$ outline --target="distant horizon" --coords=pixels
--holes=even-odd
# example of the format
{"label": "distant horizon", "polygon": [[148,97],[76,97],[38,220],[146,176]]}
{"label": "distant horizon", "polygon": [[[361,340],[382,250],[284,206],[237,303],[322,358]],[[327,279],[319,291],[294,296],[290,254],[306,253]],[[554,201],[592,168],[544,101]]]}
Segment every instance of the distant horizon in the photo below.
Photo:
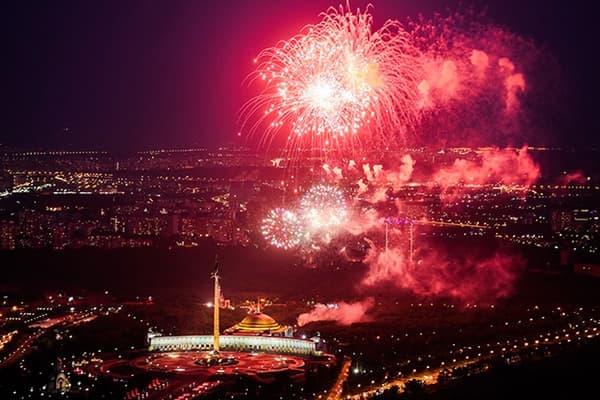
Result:
{"label": "distant horizon", "polygon": [[[226,149],[242,149],[259,153],[269,154],[276,152],[281,152],[284,156],[284,148],[278,148],[262,149],[246,144],[230,142],[228,143],[224,143],[209,145],[199,145],[195,144],[175,146],[162,146],[142,147],[122,149],[117,149],[105,147],[89,147],[73,145],[66,145],[61,147],[39,146],[33,147],[17,146],[4,143],[0,143],[0,153],[27,152],[40,152],[44,153],[51,152],[78,153],[76,152],[89,153],[104,153],[113,154],[126,153],[178,152],[208,151]],[[400,146],[396,148],[387,150],[382,150],[383,153],[389,153],[401,151],[410,151],[415,149],[440,150],[465,148],[474,149],[502,148],[509,149],[518,149],[526,145],[529,151],[600,151],[600,146],[569,145],[565,146],[523,143],[519,145],[500,146],[492,144],[475,146],[466,144],[461,145],[435,146],[421,145],[423,146]],[[302,151],[312,151],[310,150],[299,150]]]}

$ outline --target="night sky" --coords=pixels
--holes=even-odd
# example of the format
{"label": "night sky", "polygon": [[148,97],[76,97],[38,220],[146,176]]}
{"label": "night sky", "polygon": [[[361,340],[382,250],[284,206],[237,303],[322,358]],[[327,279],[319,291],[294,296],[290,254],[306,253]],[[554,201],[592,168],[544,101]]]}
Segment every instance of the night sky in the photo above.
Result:
{"label": "night sky", "polygon": [[[212,146],[235,140],[239,128],[236,119],[240,105],[258,91],[243,84],[243,80],[253,69],[252,59],[263,49],[292,36],[304,25],[318,22],[318,13],[339,4],[339,0],[249,0],[229,1],[207,0],[34,1],[22,0],[3,5],[2,37],[8,42],[4,54],[4,113],[0,143],[21,148],[47,148],[140,149],[197,145]],[[591,143],[598,146],[599,126],[596,108],[600,66],[597,55],[596,13],[579,2],[498,0],[494,2],[461,2],[486,12],[486,19],[532,39],[554,57],[561,68],[560,85],[566,88],[563,113],[552,121],[558,143],[579,146]],[[376,28],[387,19],[404,20],[420,13],[430,17],[435,11],[444,12],[447,6],[456,10],[457,2],[426,0],[373,0]],[[364,8],[366,1],[352,1],[352,7]]]}

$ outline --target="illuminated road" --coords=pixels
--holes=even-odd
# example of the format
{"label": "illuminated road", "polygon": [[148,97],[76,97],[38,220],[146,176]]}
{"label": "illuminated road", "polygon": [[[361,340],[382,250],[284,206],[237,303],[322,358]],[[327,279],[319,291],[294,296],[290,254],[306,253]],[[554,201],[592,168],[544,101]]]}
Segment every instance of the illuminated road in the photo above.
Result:
{"label": "illuminated road", "polygon": [[32,344],[49,329],[55,326],[61,325],[65,327],[73,326],[89,322],[95,319],[97,315],[90,313],[80,313],[74,316],[70,314],[34,323],[29,325],[29,328],[39,328],[36,332],[29,335],[18,348],[17,348],[0,361],[0,368],[11,364],[17,361],[25,355],[30,349]]}
{"label": "illuminated road", "polygon": [[[600,329],[596,326],[574,326],[568,329],[540,334],[534,339],[517,339],[497,342],[495,346],[484,354],[480,352],[475,355],[464,355],[462,361],[454,358],[449,362],[442,362],[438,368],[434,368],[423,371],[416,371],[400,378],[393,379],[378,385],[371,385],[358,392],[342,396],[328,397],[332,399],[352,399],[357,400],[372,397],[386,390],[397,387],[399,393],[404,392],[404,385],[411,380],[418,380],[424,385],[430,385],[438,383],[438,379],[442,371],[471,366],[482,361],[502,358],[506,360],[509,356],[518,356],[521,351],[551,347],[573,342],[580,342],[600,338]],[[600,321],[590,321],[589,325],[600,325]],[[356,386],[360,390],[360,385]]]}
{"label": "illuminated road", "polygon": [[[421,381],[424,385],[429,385],[437,383],[440,372],[445,368],[454,368],[468,366],[469,364],[473,364],[481,360],[472,360],[470,361],[457,362],[449,365],[425,372],[415,373],[402,378],[393,380],[381,385],[376,388],[370,388],[358,394],[350,395],[343,398],[357,400],[370,397],[388,389],[392,389],[394,387],[398,387],[398,393],[402,393],[404,390],[404,384],[413,379]],[[343,397],[339,396],[334,399],[339,399]]]}
{"label": "illuminated road", "polygon": [[343,385],[346,380],[348,376],[352,361],[351,357],[345,357],[344,362],[341,368],[338,378],[335,383],[331,389],[327,399],[330,400],[338,399],[343,391]]}
{"label": "illuminated road", "polygon": [[31,344],[41,336],[44,331],[42,329],[28,336],[23,343],[1,361],[0,362],[0,368],[7,366],[17,361],[22,357],[29,351]]}

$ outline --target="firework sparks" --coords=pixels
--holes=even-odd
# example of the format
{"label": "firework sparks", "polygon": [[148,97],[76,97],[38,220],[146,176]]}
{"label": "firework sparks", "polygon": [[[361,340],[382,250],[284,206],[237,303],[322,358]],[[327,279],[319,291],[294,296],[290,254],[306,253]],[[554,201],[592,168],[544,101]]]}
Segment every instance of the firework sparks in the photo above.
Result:
{"label": "firework sparks", "polygon": [[287,250],[298,246],[303,235],[303,229],[300,221],[294,212],[281,208],[277,208],[270,211],[268,215],[263,221],[261,231],[266,240],[273,246]]}
{"label": "firework sparks", "polygon": [[241,112],[243,129],[251,134],[260,131],[263,144],[284,145],[291,162],[303,154],[318,153],[326,155],[326,161],[353,158],[367,151],[385,149],[414,144],[474,141],[484,143],[496,138],[486,136],[486,131],[519,136],[519,125],[526,122],[522,100],[532,86],[536,86],[536,78],[527,72],[540,67],[544,58],[531,41],[492,25],[481,24],[467,16],[435,17],[431,20],[421,19],[403,24],[396,20],[388,20],[377,30],[369,10],[360,11],[341,6],[325,11],[317,24],[306,26],[298,35],[262,51],[255,60],[256,67],[248,80],[260,82],[261,92],[243,106]]}
{"label": "firework sparks", "polygon": [[417,50],[410,44],[409,36],[398,22],[389,20],[378,30],[372,31],[373,22],[371,13],[358,10],[354,13],[340,5],[340,9],[331,8],[321,15],[322,19],[318,24],[305,27],[301,34],[261,52],[255,61],[258,67],[252,77],[264,81],[264,87],[261,94],[246,104],[243,111],[247,120],[256,115],[260,115],[252,130],[257,129],[261,123],[266,122],[268,126],[264,140],[270,142],[279,131],[288,133],[288,150],[293,151],[310,148],[329,149],[344,151],[351,149],[370,139],[383,139],[383,135],[402,131],[416,119],[416,107],[419,97],[417,86],[420,77]]}
{"label": "firework sparks", "polygon": [[301,215],[307,230],[311,234],[324,233],[326,241],[329,241],[338,228],[348,220],[348,211],[343,192],[332,186],[322,185],[318,185],[313,187],[305,193],[300,202]]}
{"label": "firework sparks", "polygon": [[[530,89],[542,87],[532,72],[542,59],[531,42],[496,26],[480,24],[461,14],[408,21],[406,30],[400,22],[389,20],[377,30],[368,9],[361,11],[342,6],[325,11],[316,25],[308,25],[297,35],[261,52],[255,60],[256,68],[249,78],[262,86],[260,94],[245,104],[242,111],[244,129],[250,133],[263,132],[262,144],[285,145],[286,167],[300,159],[319,160],[326,178],[348,188],[357,201],[350,201],[340,189],[324,184],[312,187],[292,207],[293,223],[272,212],[263,224],[263,234],[275,246],[287,249],[297,247],[309,254],[347,243],[349,235],[362,237],[371,247],[364,261],[370,269],[362,284],[369,286],[382,282],[399,282],[398,286],[425,296],[449,296],[468,301],[478,298],[496,299],[510,294],[517,271],[512,269],[519,261],[499,252],[492,257],[466,258],[443,257],[424,246],[422,252],[436,257],[421,256],[413,263],[413,241],[407,257],[403,245],[388,243],[388,227],[383,209],[395,206],[400,219],[410,206],[402,204],[403,187],[414,184],[419,190],[439,192],[442,207],[468,191],[491,185],[525,194],[540,175],[539,166],[527,152],[526,146],[521,149],[490,147],[473,157],[457,160],[427,174],[409,153],[398,159],[389,156],[400,147],[448,145],[452,143],[475,145],[520,135],[518,128],[528,121],[524,114],[531,98],[525,97]],[[369,240],[367,235],[385,238],[385,251]],[[319,313],[332,310],[321,308],[307,314],[306,318],[323,318]],[[565,182],[581,181],[581,174],[565,174]],[[495,286],[481,284],[488,279],[497,282]],[[430,183],[420,184],[418,178]],[[346,184],[357,182],[352,188]]]}

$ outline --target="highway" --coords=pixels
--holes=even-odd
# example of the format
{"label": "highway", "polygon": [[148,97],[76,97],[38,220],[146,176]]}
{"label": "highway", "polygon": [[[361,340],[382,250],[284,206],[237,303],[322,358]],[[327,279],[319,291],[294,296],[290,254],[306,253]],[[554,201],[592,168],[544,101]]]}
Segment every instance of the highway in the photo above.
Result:
{"label": "highway", "polygon": [[343,390],[343,386],[348,376],[352,362],[351,358],[346,356],[342,365],[338,378],[335,383],[332,387],[328,395],[327,400],[334,400],[340,398]]}
{"label": "highway", "polygon": [[23,343],[4,358],[0,362],[0,368],[7,366],[17,361],[22,357],[30,350],[30,346],[45,332],[42,328],[34,333],[29,335],[23,342]]}
{"label": "highway", "polygon": [[[395,378],[378,385],[371,385],[361,389],[359,384],[350,394],[342,396],[340,392],[330,392],[328,399],[349,399],[358,400],[372,397],[388,389],[397,387],[399,393],[404,392],[404,385],[412,379],[420,381],[425,385],[437,384],[441,371],[471,366],[482,361],[497,359],[501,358],[505,360],[511,356],[517,356],[521,353],[528,352],[535,349],[556,347],[557,352],[560,345],[575,342],[584,342],[590,340],[598,340],[600,336],[600,321],[590,319],[585,326],[570,326],[569,328],[540,334],[533,338],[524,338],[498,342],[484,353],[480,351],[475,354],[463,354],[461,360],[454,358],[446,362],[442,362],[439,367],[411,373],[404,376]],[[471,346],[473,350],[477,346]]]}

